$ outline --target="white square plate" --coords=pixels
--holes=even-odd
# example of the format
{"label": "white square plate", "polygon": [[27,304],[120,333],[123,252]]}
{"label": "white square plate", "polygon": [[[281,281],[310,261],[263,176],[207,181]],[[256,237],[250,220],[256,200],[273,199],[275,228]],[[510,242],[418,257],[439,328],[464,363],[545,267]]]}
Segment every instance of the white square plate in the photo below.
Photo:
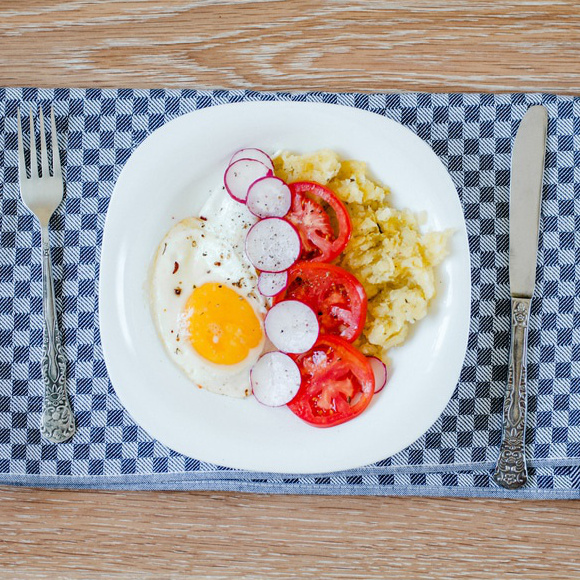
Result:
{"label": "white square plate", "polygon": [[[470,313],[470,263],[465,222],[456,189],[442,163],[426,143],[402,125],[378,115],[347,107],[316,103],[276,102],[250,102],[209,107],[177,118],[155,131],[136,149],[120,175],[109,206],[103,241],[100,275],[100,325],[105,361],[114,389],[131,415],[150,435],[177,452],[223,466],[268,472],[319,473],[354,468],[381,460],[404,449],[425,433],[441,414],[456,387],[466,350]],[[213,394],[195,387],[168,358],[152,322],[148,299],[148,277],[151,260],[163,236],[176,221],[198,213],[210,190],[221,185],[224,170],[233,152],[244,147],[258,147],[271,153],[281,149],[304,153],[328,147],[346,158],[366,161],[371,175],[391,189],[393,206],[427,212],[426,230],[454,229],[449,256],[438,269],[439,291],[426,318],[418,322],[406,344],[392,351],[392,374],[386,387],[357,419],[330,429],[318,429],[299,420],[286,408],[266,408],[250,397],[242,401]]]}

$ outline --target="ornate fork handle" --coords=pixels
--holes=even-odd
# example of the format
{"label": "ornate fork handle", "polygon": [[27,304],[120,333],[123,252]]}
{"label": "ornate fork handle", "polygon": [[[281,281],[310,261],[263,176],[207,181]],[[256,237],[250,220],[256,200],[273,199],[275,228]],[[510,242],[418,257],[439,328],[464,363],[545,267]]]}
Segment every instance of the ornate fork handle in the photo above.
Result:
{"label": "ornate fork handle", "polygon": [[504,402],[503,419],[503,434],[498,463],[494,475],[495,481],[504,488],[511,489],[516,489],[524,485],[527,480],[527,472],[525,454],[525,431],[527,402],[526,365],[528,325],[531,300],[523,298],[512,298],[512,327],[510,361],[508,373],[508,383]]}
{"label": "ornate fork handle", "polygon": [[52,273],[48,229],[43,225],[41,230],[42,240],[44,335],[42,367],[45,388],[42,417],[41,432],[46,438],[55,443],[63,442],[72,437],[75,431],[75,419],[68,399],[66,387],[66,361],[57,322]]}

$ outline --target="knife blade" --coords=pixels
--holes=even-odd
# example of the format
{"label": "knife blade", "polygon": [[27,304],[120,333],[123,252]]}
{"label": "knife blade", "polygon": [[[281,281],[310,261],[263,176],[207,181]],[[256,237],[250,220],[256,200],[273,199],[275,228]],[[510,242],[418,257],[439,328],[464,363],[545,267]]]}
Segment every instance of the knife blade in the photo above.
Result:
{"label": "knife blade", "polygon": [[529,108],[519,127],[512,152],[509,218],[510,222],[509,269],[511,304],[511,343],[507,385],[504,401],[502,439],[499,457],[494,475],[495,481],[504,488],[517,489],[527,482],[527,469],[525,455],[525,430],[527,399],[526,368],[528,327],[531,302],[535,285],[537,254],[548,115],[544,106],[534,106]]}
{"label": "knife blade", "polygon": [[528,110],[521,123],[516,136],[512,156],[510,191],[510,257],[509,268],[511,297],[532,298],[535,283],[540,211],[546,142],[547,112],[543,106],[533,106]]}

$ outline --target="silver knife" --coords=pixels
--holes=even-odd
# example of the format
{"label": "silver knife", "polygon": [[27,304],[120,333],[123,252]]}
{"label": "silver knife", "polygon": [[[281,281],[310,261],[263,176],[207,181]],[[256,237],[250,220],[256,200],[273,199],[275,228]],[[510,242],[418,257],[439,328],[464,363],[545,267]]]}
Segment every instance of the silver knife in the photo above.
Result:
{"label": "silver knife", "polygon": [[527,471],[525,453],[525,432],[527,397],[526,372],[527,337],[531,300],[535,285],[538,239],[547,127],[547,110],[542,106],[534,106],[529,108],[521,123],[517,133],[512,154],[509,219],[509,271],[511,302],[511,344],[507,387],[504,402],[502,440],[499,457],[493,479],[501,486],[508,489],[517,489],[527,482]]}

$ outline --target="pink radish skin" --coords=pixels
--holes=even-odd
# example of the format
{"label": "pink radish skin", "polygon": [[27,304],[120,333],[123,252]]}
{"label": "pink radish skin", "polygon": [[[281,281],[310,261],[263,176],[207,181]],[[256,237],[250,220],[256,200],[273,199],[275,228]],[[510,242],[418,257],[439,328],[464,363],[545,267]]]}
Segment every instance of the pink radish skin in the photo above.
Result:
{"label": "pink radish skin", "polygon": [[258,279],[258,289],[263,296],[270,297],[275,296],[286,288],[288,281],[288,275],[286,271],[277,273],[265,272],[261,272]]}
{"label": "pink radish skin", "polygon": [[247,196],[246,204],[250,212],[260,218],[275,217],[284,217],[290,209],[292,197],[290,189],[284,181],[276,177],[268,176],[259,179],[250,185]]}
{"label": "pink radish skin", "polygon": [[387,380],[387,369],[385,364],[378,358],[374,356],[367,357],[367,358],[371,365],[374,374],[375,382],[375,394],[379,392],[383,389],[386,384]]}
{"label": "pink radish skin", "polygon": [[250,371],[250,379],[254,396],[262,404],[271,407],[279,407],[287,404],[296,396],[301,384],[301,375],[297,364],[286,354],[274,351],[265,354],[259,359]]}
{"label": "pink radish skin", "polygon": [[236,152],[231,158],[229,163],[230,165],[236,161],[240,159],[252,159],[260,162],[270,168],[273,173],[274,169],[272,160],[268,154],[261,150],[256,148],[245,148]]}
{"label": "pink radish skin", "polygon": [[284,300],[274,306],[268,311],[264,323],[266,333],[271,342],[281,351],[285,353],[298,354],[306,352],[312,348],[319,336],[319,324],[315,312],[308,306],[302,302],[295,300]]}
{"label": "pink radish skin", "polygon": [[272,174],[272,170],[268,167],[259,161],[251,159],[239,159],[229,165],[224,174],[224,184],[228,192],[232,198],[241,203],[245,203],[250,185],[259,179],[268,176]]}
{"label": "pink radish skin", "polygon": [[301,252],[301,244],[299,234],[292,224],[280,218],[266,218],[259,221],[250,228],[246,237],[246,255],[254,267],[258,270],[273,273],[283,272],[296,262]]}

